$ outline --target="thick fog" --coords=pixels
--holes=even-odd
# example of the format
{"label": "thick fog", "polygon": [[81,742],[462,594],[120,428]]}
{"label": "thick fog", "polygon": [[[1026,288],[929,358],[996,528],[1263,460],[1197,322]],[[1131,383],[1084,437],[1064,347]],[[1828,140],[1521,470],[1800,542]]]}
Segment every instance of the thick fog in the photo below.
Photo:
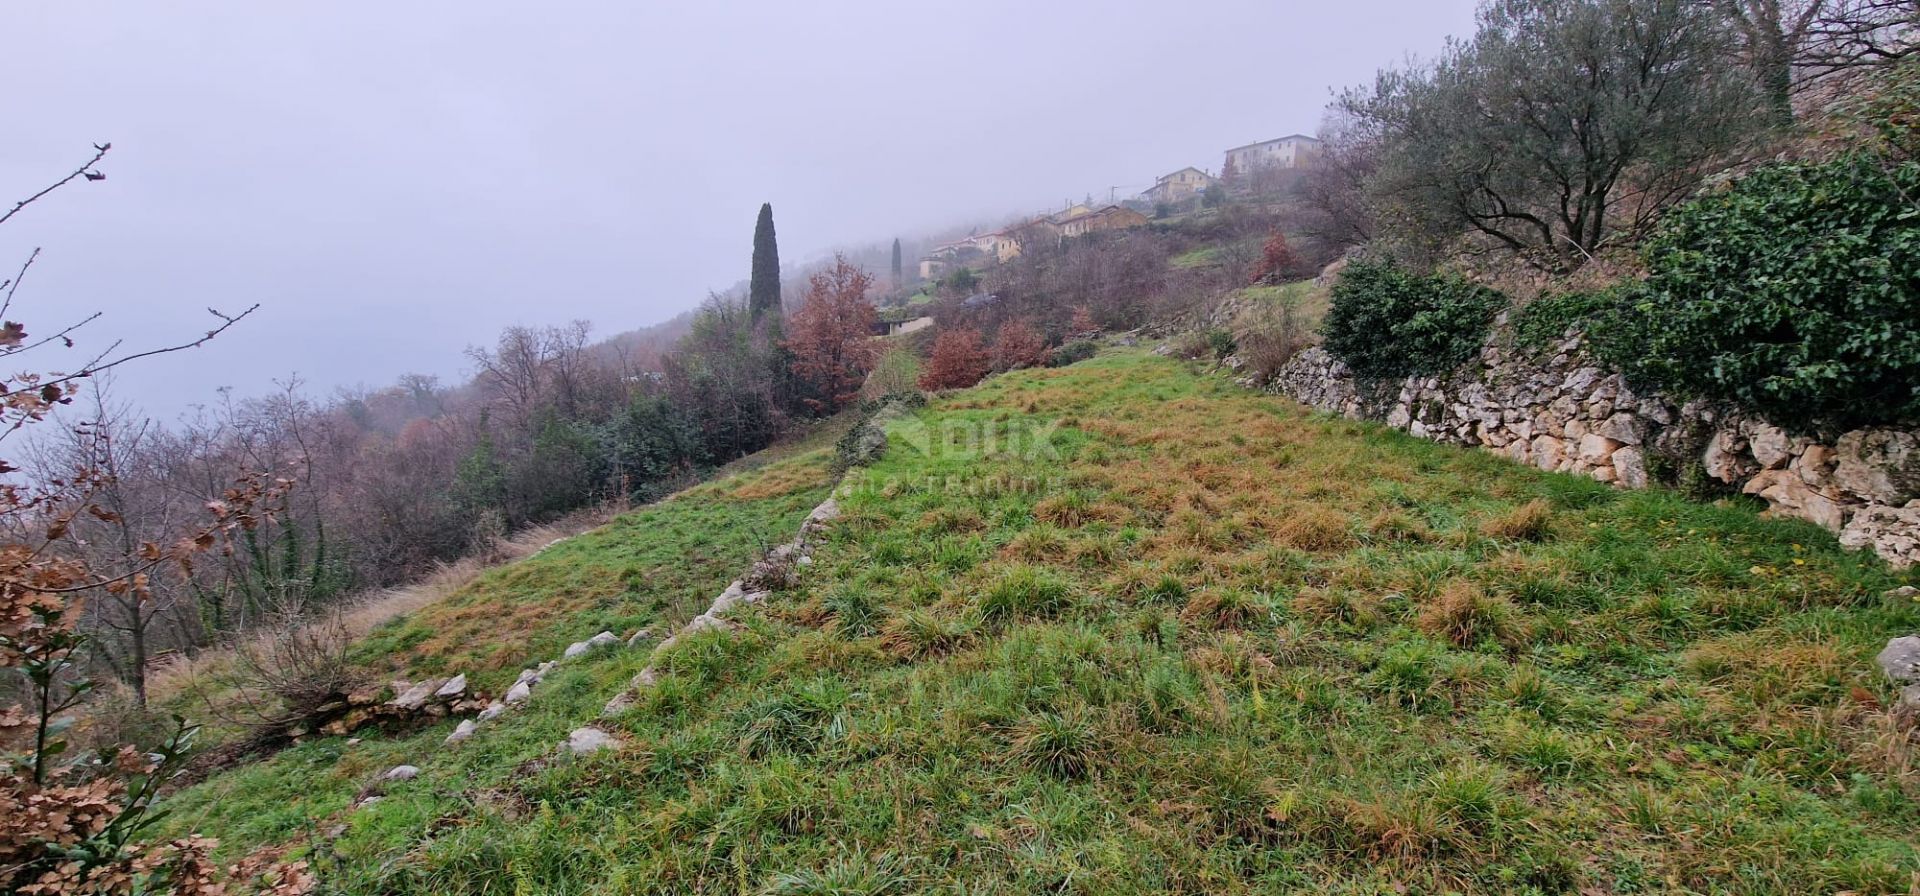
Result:
{"label": "thick fog", "polygon": [[258,301],[259,313],[203,350],[156,359],[119,378],[119,392],[164,415],[213,398],[221,385],[253,395],[296,373],[317,392],[417,371],[455,379],[468,371],[460,352],[509,324],[591,319],[602,336],[664,320],[745,277],[758,204],[773,202],[784,260],[803,261],[838,246],[873,243],[1141,189],[1186,164],[1218,171],[1223,148],[1318,128],[1330,88],[1369,80],[1378,68],[1433,51],[1471,26],[1472,0],[1365,0],[1320,4],[1267,2],[681,3],[607,2],[411,2],[13,3],[0,16],[7,43],[0,70],[9,93],[7,138],[0,142],[0,196],[7,206],[76,168],[99,142],[112,142],[99,182],[79,181],[0,226],[0,264],[11,269],[36,245],[46,249],[8,314],[38,333],[97,309],[106,317],[82,332],[82,349],[124,338],[137,348],[204,331],[208,305],[232,314]]}

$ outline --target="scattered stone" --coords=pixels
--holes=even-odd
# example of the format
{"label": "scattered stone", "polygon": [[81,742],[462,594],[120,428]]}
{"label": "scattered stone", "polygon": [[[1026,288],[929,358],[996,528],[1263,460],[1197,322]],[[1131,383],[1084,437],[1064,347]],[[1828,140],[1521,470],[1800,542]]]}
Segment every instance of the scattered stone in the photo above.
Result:
{"label": "scattered stone", "polygon": [[417,710],[424,706],[444,682],[438,679],[429,679],[411,687],[391,701],[390,705],[403,710]]}
{"label": "scattered stone", "polygon": [[1920,589],[1913,586],[1902,586],[1883,592],[1883,598],[1891,600],[1920,600]]}
{"label": "scattered stone", "polygon": [[345,744],[350,747],[359,745],[363,739],[358,737],[347,738]]}
{"label": "scattered stone", "polygon": [[467,680],[465,674],[459,674],[447,681],[433,693],[436,698],[451,700],[463,696],[467,686]]}
{"label": "scattered stone", "polygon": [[587,643],[595,648],[611,647],[620,643],[620,639],[616,635],[609,631],[603,631],[588,639]]}
{"label": "scattered stone", "polygon": [[1892,639],[1876,657],[1876,662],[1888,678],[1899,683],[1920,683],[1920,636],[1910,636]]}
{"label": "scattered stone", "polygon": [[463,742],[472,737],[478,727],[475,720],[462,720],[453,732],[448,735],[444,742],[447,746]]}
{"label": "scattered stone", "polygon": [[563,652],[563,657],[569,659],[575,658],[584,654],[591,650],[591,645],[587,642],[581,641],[570,644]]}
{"label": "scattered stone", "polygon": [[611,735],[594,727],[582,727],[571,732],[566,743],[566,748],[576,755],[588,755],[617,746],[617,740]]}
{"label": "scattered stone", "polygon": [[394,767],[382,775],[382,780],[393,781],[406,781],[415,778],[421,771],[417,766],[403,764]]}
{"label": "scattered stone", "polygon": [[531,683],[527,681],[521,681],[510,688],[502,700],[508,705],[515,705],[526,702],[531,696]]}
{"label": "scattered stone", "polygon": [[359,801],[356,805],[356,809],[363,809],[372,807],[382,801],[384,797],[380,795],[370,795]]}
{"label": "scattered stone", "polygon": [[626,646],[630,649],[636,648],[647,641],[652,639],[652,630],[649,628],[642,628],[635,631],[626,641]]}
{"label": "scattered stone", "polygon": [[504,713],[507,707],[504,703],[496,700],[490,704],[477,715],[477,721],[484,722],[490,721]]}

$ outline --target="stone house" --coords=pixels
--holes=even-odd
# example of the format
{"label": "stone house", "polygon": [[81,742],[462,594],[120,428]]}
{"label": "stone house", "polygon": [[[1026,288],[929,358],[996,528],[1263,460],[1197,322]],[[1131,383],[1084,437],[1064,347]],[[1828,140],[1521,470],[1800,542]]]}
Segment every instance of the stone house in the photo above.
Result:
{"label": "stone house", "polygon": [[1216,178],[1197,168],[1187,167],[1158,178],[1154,186],[1142,193],[1142,197],[1150,203],[1176,205],[1201,195],[1207,189],[1216,183]]}
{"label": "stone house", "polygon": [[1116,205],[1112,205],[1103,208],[1056,220],[1062,239],[1072,238],[1095,232],[1129,229],[1147,225],[1148,218],[1139,212]]}
{"label": "stone house", "polygon": [[1250,144],[1226,150],[1223,172],[1223,176],[1242,177],[1266,170],[1279,169],[1289,170],[1312,167],[1322,151],[1322,140],[1302,134],[1295,135]]}

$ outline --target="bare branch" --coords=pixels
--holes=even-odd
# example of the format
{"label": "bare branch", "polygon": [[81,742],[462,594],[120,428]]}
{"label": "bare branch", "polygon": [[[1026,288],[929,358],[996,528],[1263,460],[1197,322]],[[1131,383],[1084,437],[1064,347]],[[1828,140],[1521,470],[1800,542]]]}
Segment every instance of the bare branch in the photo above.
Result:
{"label": "bare branch", "polygon": [[0,217],[0,224],[4,223],[28,205],[38,200],[74,180],[83,177],[89,180],[97,180],[104,179],[104,175],[94,170],[94,166],[104,157],[111,148],[111,143],[95,145],[96,153],[84,164],[60,180],[19,202],[10,210]]}

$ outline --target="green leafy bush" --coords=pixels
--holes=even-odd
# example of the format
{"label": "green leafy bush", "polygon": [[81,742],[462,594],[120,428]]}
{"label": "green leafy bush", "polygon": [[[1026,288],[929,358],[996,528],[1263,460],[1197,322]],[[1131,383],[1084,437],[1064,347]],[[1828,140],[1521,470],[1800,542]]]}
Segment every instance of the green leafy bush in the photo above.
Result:
{"label": "green leafy bush", "polygon": [[1781,425],[1808,431],[1920,420],[1920,204],[1920,163],[1891,164],[1873,155],[1852,154],[1827,162],[1770,165],[1743,178],[1726,191],[1690,202],[1672,212],[1646,249],[1650,277],[1628,296],[1609,325],[1614,332],[1601,352],[1637,380],[1680,394],[1730,401]]}
{"label": "green leafy bush", "polygon": [[1463,364],[1481,347],[1494,317],[1507,301],[1501,294],[1453,275],[1417,275],[1385,260],[1359,260],[1348,266],[1332,289],[1331,306],[1323,327],[1325,348],[1361,377],[1390,378],[1439,373]]}
{"label": "green leafy bush", "polygon": [[1050,358],[1050,366],[1063,367],[1092,358],[1097,352],[1097,344],[1089,340],[1075,340],[1066,343],[1055,349]]}
{"label": "green leafy bush", "polygon": [[1614,292],[1582,292],[1544,296],[1517,309],[1510,319],[1515,344],[1523,348],[1544,348],[1554,345],[1564,338],[1570,329],[1578,328],[1592,335],[1597,323],[1619,300]]}

